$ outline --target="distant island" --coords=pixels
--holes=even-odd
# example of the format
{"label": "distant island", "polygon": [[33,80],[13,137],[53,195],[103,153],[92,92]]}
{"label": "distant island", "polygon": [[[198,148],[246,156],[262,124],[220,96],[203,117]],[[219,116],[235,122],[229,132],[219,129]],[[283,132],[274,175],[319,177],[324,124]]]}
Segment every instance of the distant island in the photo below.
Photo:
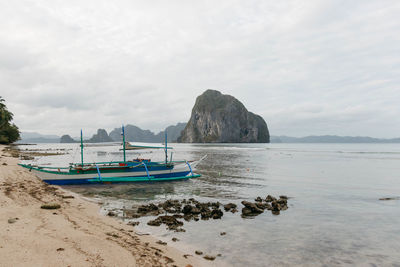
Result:
{"label": "distant island", "polygon": [[369,137],[355,136],[348,136],[326,135],[321,136],[312,136],[300,137],[278,136],[271,136],[271,143],[400,143],[400,138],[384,139],[375,138]]}
{"label": "distant island", "polygon": [[[168,133],[167,138],[167,142],[176,142],[177,139],[186,125],[186,123],[176,123],[178,124],[169,126],[163,131],[156,134],[149,130],[144,130],[136,126],[129,124],[125,126],[126,141],[131,142],[137,142],[160,143],[164,141],[165,137],[165,131]],[[67,134],[60,137],[56,135],[44,135],[39,133],[31,132],[21,132],[21,139],[16,143],[75,143],[80,142],[78,137],[74,138]],[[117,142],[121,142],[121,140],[121,127],[113,129],[109,135],[105,129],[98,129],[96,134],[95,134],[90,138],[84,138],[85,143]]]}

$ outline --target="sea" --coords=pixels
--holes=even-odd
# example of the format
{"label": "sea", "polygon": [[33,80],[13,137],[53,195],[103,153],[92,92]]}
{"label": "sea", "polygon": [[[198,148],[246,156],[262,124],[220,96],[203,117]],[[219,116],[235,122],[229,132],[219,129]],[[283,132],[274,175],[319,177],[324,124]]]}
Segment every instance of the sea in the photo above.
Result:
{"label": "sea", "polygon": [[[279,144],[170,144],[174,147],[167,155],[175,160],[197,160],[208,155],[197,167],[196,172],[202,174],[200,178],[183,181],[154,183],[70,186],[63,187],[100,203],[103,215],[112,209],[121,215],[123,209],[144,203],[155,203],[171,199],[185,199],[194,198],[200,201],[217,201],[223,204],[236,203],[240,209],[238,213],[225,212],[222,218],[218,220],[184,222],[185,233],[166,230],[164,226],[154,227],[145,223],[154,217],[144,217],[133,220],[141,223],[134,228],[141,234],[150,234],[192,256],[197,249],[208,255],[218,256],[214,261],[210,261],[210,266],[400,266],[400,144]],[[19,147],[27,150],[59,152],[63,155],[37,157],[33,160],[23,162],[53,166],[68,166],[69,162],[80,162],[80,144],[39,144]],[[252,201],[259,196],[264,198],[268,195],[277,196],[288,195],[288,209],[275,216],[268,211],[251,218],[240,217],[243,200]],[[85,162],[122,160],[121,146],[106,146],[99,144],[84,148]],[[150,158],[154,160],[164,160],[163,151],[127,151],[127,158]],[[179,238],[177,242],[171,242],[172,237]],[[130,220],[121,218],[126,222]]]}

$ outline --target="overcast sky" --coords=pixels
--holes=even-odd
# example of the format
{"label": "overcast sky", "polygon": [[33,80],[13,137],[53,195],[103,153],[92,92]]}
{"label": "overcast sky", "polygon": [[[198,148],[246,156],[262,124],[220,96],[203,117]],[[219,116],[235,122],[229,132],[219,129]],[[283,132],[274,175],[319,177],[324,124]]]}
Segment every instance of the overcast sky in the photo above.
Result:
{"label": "overcast sky", "polygon": [[131,124],[158,132],[169,125],[188,121],[196,97],[209,87],[234,96],[251,111],[262,116],[266,121],[272,135],[298,136],[332,134],[383,137],[399,137],[400,131],[400,1],[338,1],[303,1],[250,0],[174,1],[118,1],[85,0],[73,1],[14,1],[0,0],[0,94],[14,115],[14,121],[22,131],[34,131],[46,134],[70,134],[76,137],[82,127],[87,136],[99,128],[110,130],[123,124]]}

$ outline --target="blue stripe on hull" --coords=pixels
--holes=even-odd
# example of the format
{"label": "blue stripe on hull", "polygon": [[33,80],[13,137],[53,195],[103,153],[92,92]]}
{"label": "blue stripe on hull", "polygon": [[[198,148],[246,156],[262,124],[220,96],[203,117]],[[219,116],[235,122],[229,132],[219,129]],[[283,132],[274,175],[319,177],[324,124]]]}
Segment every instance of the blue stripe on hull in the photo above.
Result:
{"label": "blue stripe on hull", "polygon": [[[191,178],[189,175],[187,178],[182,178],[190,173],[190,171],[185,171],[183,172],[173,173],[169,173],[154,175],[153,174],[154,178],[148,179],[146,176],[143,180],[137,181],[134,182],[153,182],[164,181],[179,180],[183,180]],[[42,180],[45,182],[49,184],[56,185],[70,185],[89,184],[94,184],[93,182],[89,182],[88,179],[59,179],[57,180]],[[131,176],[134,177],[136,176]]]}

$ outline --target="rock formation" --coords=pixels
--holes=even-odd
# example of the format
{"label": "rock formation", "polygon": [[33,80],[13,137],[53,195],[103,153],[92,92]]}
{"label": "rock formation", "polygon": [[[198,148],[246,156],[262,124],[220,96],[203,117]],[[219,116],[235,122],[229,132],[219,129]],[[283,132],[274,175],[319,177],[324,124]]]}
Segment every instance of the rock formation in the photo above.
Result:
{"label": "rock formation", "polygon": [[[165,138],[165,131],[162,131],[157,134],[155,134],[149,130],[143,130],[136,126],[127,124],[125,127],[125,131],[126,141],[133,142],[143,142],[156,143],[163,142]],[[176,125],[171,125],[166,128],[168,134],[167,138],[169,142],[176,142],[181,133],[185,127],[187,123],[179,123]],[[121,141],[121,128],[116,128],[110,132],[110,137],[115,141]]]}
{"label": "rock formation", "polygon": [[74,143],[79,142],[77,141],[70,137],[72,136],[68,135],[63,135],[60,139],[60,143]]}
{"label": "rock formation", "polygon": [[218,91],[214,90],[207,90],[197,98],[190,119],[177,142],[192,143],[268,143],[270,138],[268,128],[266,123],[262,117],[248,111],[241,102],[232,96],[222,94]]}
{"label": "rock formation", "polygon": [[107,133],[107,131],[103,129],[98,129],[97,132],[97,134],[94,134],[92,138],[87,141],[88,142],[94,143],[105,142],[111,142],[113,141],[109,136]]}

